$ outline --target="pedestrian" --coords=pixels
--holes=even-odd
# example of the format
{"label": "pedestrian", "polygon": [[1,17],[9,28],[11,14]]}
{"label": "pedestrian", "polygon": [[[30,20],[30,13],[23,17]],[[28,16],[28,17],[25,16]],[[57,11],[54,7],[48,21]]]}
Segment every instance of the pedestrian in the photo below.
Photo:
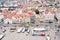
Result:
{"label": "pedestrian", "polygon": [[2,27],[1,28],[2,30]]}
{"label": "pedestrian", "polygon": [[28,34],[30,33],[26,32],[26,36],[28,36]]}
{"label": "pedestrian", "polygon": [[53,38],[56,40],[56,36]]}
{"label": "pedestrian", "polygon": [[56,31],[59,32],[59,29]]}
{"label": "pedestrian", "polygon": [[48,35],[47,34],[46,40],[51,40],[50,36]]}
{"label": "pedestrian", "polygon": [[39,25],[36,25],[36,27],[39,27]]}

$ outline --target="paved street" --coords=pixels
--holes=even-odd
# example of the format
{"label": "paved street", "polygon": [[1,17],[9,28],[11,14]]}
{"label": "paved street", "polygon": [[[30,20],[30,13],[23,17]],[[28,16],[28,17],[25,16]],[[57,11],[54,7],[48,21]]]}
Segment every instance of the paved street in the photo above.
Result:
{"label": "paved street", "polygon": [[14,32],[10,32],[9,29],[10,28],[8,28],[5,34],[6,34],[4,38],[1,40],[41,40],[39,39],[44,40],[45,40],[45,37],[37,36],[32,36],[31,33],[27,36],[26,37],[26,32],[24,33],[17,33],[16,31]]}
{"label": "paved street", "polygon": [[[5,33],[5,37],[1,40],[46,40],[46,36],[48,35],[50,35],[51,39],[52,40],[56,40],[59,39],[58,36],[56,36],[55,31],[55,25],[58,23],[55,22],[51,24],[47,23],[37,23],[34,25],[39,24],[40,29],[41,27],[45,27],[45,25],[48,25],[49,27],[48,26],[49,30],[45,32],[46,34],[47,35],[43,37],[44,36],[32,36],[32,33],[30,32],[31,33],[27,36],[26,37],[26,32],[24,33],[17,33],[16,31],[14,32],[10,32],[10,29],[9,31],[10,27],[11,27],[15,25],[15,24],[10,25],[8,24],[9,25],[1,23],[0,26],[3,24],[4,25],[8,27],[5,27],[7,31]],[[36,27],[35,25],[34,27],[30,27],[30,29],[32,32],[32,29]],[[17,29],[19,28],[18,26]],[[56,39],[54,38],[56,37]]]}
{"label": "paved street", "polygon": [[[49,34],[51,38],[51,40],[56,40],[54,38],[55,34],[53,28],[52,30],[50,26],[49,29],[50,30],[45,32],[46,34],[47,35],[43,37],[44,36],[32,36],[31,33],[27,36],[26,37],[26,32],[24,33],[17,33],[16,31],[14,32],[10,32],[9,28],[10,30],[10,27],[6,27],[7,31],[4,33],[6,34],[5,37],[1,40],[46,40],[46,36],[48,35]],[[33,31],[31,30],[35,27],[30,27],[31,31]],[[45,27],[45,26],[41,24],[42,26],[39,27]],[[52,27],[54,26],[52,25],[51,25]],[[18,29],[18,28],[17,27],[17,29]]]}

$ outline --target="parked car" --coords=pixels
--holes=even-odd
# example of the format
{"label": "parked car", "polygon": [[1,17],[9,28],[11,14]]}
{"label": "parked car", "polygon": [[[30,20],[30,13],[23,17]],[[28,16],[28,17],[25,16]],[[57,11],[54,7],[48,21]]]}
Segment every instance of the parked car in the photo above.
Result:
{"label": "parked car", "polygon": [[44,28],[34,28],[33,31],[46,31],[46,29]]}
{"label": "parked car", "polygon": [[11,30],[9,31],[14,32],[16,29],[16,27],[13,27],[9,29]]}
{"label": "parked car", "polygon": [[28,29],[27,33],[30,33],[30,30]]}
{"label": "parked car", "polygon": [[2,33],[1,33],[0,34],[0,40],[6,35]]}
{"label": "parked car", "polygon": [[34,28],[32,32],[32,36],[45,36],[45,29],[43,28]]}
{"label": "parked car", "polygon": [[20,27],[17,31],[18,33],[22,32],[23,28],[24,27]]}
{"label": "parked car", "polygon": [[23,34],[25,32],[25,28],[23,28],[22,31]]}
{"label": "parked car", "polygon": [[45,36],[45,32],[34,32],[33,31],[32,36]]}
{"label": "parked car", "polygon": [[25,28],[25,31],[28,31],[29,27],[27,25]]}

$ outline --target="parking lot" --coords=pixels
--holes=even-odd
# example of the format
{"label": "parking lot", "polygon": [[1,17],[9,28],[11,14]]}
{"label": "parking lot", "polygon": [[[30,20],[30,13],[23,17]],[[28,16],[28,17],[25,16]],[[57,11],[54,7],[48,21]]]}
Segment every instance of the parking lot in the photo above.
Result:
{"label": "parking lot", "polygon": [[[44,36],[32,36],[31,30],[32,32],[33,28],[36,28],[34,27],[30,27],[30,34],[26,35],[27,33],[26,32],[22,33],[17,33],[17,31],[13,32],[10,32],[10,27],[5,27],[7,31],[5,33],[5,37],[1,39],[4,40],[46,40],[47,35],[48,35],[50,35],[51,39],[52,40],[56,40],[54,39],[55,35],[54,30],[52,28],[51,30],[49,26],[49,30],[45,32],[46,35]],[[17,29],[19,28],[18,26]],[[41,27],[43,27],[42,25]]]}

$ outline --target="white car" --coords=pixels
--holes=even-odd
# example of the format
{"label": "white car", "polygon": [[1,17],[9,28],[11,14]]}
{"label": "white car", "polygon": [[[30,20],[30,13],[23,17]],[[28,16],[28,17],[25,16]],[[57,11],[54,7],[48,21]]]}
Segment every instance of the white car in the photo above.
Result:
{"label": "white car", "polygon": [[23,34],[25,32],[25,28],[23,28],[22,31]]}
{"label": "white car", "polygon": [[35,28],[32,30],[37,31],[45,31],[45,28]]}
{"label": "white car", "polygon": [[28,28],[27,33],[30,33],[30,30]]}
{"label": "white car", "polygon": [[23,27],[19,28],[17,31],[18,33],[22,32],[23,28]]}
{"label": "white car", "polygon": [[0,33],[0,40],[5,36],[4,34]]}

